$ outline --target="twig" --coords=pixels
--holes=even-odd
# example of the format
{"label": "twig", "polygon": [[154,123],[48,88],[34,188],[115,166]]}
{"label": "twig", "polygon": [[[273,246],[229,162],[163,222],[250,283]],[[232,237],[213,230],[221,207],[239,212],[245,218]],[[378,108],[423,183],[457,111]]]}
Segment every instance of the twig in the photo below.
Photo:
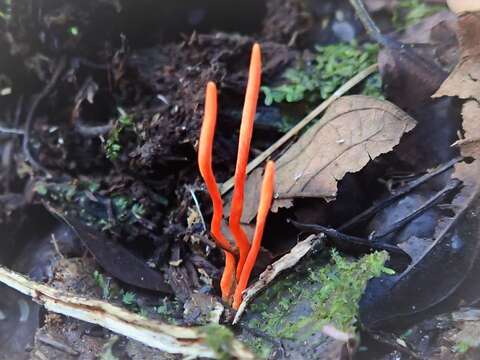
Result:
{"label": "twig", "polygon": [[452,179],[446,186],[426,202],[422,205],[400,220],[391,225],[389,228],[379,233],[374,233],[370,238],[371,241],[375,241],[388,235],[400,229],[408,223],[417,217],[424,212],[432,207],[440,201],[447,195],[460,186],[461,182],[456,179]]}
{"label": "twig", "polygon": [[[217,358],[218,354],[209,346],[204,329],[200,327],[186,327],[171,325],[162,321],[153,319],[146,319],[142,316],[131,312],[126,309],[105,301],[92,299],[63,290],[57,289],[31,280],[25,276],[0,266],[0,282],[32,298],[36,302],[44,306],[47,310],[93,324],[102,326],[116,333],[136,340],[146,345],[169,353],[180,354],[190,358]],[[230,356],[240,359],[257,359],[238,339],[233,339],[228,343]]]}
{"label": "twig", "polygon": [[54,339],[47,335],[41,334],[36,335],[36,340],[47,345],[52,347],[53,348],[73,356],[78,356],[79,354],[80,353],[68,345],[58,340]]}
{"label": "twig", "polygon": [[324,233],[333,242],[336,247],[343,248],[347,246],[356,247],[363,251],[380,250],[384,250],[390,253],[406,258],[410,259],[409,255],[397,246],[383,243],[373,242],[368,239],[345,234],[335,229],[329,228],[315,224],[305,224],[289,219],[288,222],[292,223],[298,229],[318,234],[319,233]]}
{"label": "twig", "polygon": [[[360,72],[345,83],[328,98],[313,110],[296,125],[267,149],[248,164],[246,172],[248,174],[270,157],[275,152],[319,115],[336,100],[357,85],[366,78],[377,71],[378,68],[378,64],[374,64]],[[220,191],[223,196],[233,187],[234,182],[234,178],[232,177],[222,184]]]}
{"label": "twig", "polygon": [[351,5],[355,10],[356,15],[362,23],[366,31],[372,39],[380,44],[385,45],[385,38],[382,34],[380,30],[369,14],[364,5],[362,0],[350,0]]}
{"label": "twig", "polygon": [[438,167],[434,170],[428,173],[409,183],[394,194],[378,203],[372,206],[339,227],[338,230],[343,232],[348,230],[357,225],[367,220],[374,215],[374,214],[388,206],[400,198],[412,191],[432,178],[444,172],[450,168],[458,162],[464,158],[460,157],[457,157],[442,165]]}
{"label": "twig", "polygon": [[[5,145],[3,154],[2,159],[2,164],[5,169],[5,191],[6,193],[10,192],[10,184],[15,172],[12,171],[13,151],[14,147],[17,141],[17,138],[11,138]],[[23,95],[20,95],[16,106],[15,115],[13,125],[16,129],[19,125],[23,107]]]}
{"label": "twig", "polygon": [[112,130],[113,126],[113,124],[109,124],[96,126],[89,126],[82,124],[80,120],[78,119],[75,123],[75,130],[80,134],[86,137],[95,137],[107,134],[108,133]]}
{"label": "twig", "polygon": [[24,130],[11,128],[6,128],[2,126],[0,126],[0,133],[6,134],[17,135],[22,135],[24,134]]}
{"label": "twig", "polygon": [[51,243],[53,244],[55,251],[59,256],[60,258],[65,259],[65,256],[61,253],[56,237],[54,233],[52,233],[51,236]]}
{"label": "twig", "polygon": [[200,205],[195,193],[194,189],[189,186],[186,186],[187,190],[189,191],[191,195],[193,200],[196,207],[202,223],[204,231],[207,231],[207,227],[201,210]]}
{"label": "twig", "polygon": [[32,129],[34,116],[36,109],[40,103],[51,91],[55,85],[64,69],[66,65],[66,60],[63,56],[59,61],[59,62],[50,80],[46,85],[41,92],[34,96],[34,98],[26,118],[26,120],[23,141],[22,146],[25,157],[31,166],[49,175],[49,171],[36,161],[32,155],[29,147],[30,133]]}

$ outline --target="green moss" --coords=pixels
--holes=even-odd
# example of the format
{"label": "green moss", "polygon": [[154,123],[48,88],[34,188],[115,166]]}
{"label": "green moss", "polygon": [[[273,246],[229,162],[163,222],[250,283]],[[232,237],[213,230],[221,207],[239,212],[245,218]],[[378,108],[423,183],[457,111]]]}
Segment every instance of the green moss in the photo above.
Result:
{"label": "green moss", "polygon": [[224,360],[231,359],[231,345],[234,338],[234,334],[226,327],[221,325],[215,324],[210,324],[202,327],[202,331],[205,335],[205,340],[208,346],[215,352],[219,359]]}
{"label": "green moss", "polygon": [[[283,76],[285,81],[278,86],[273,87],[263,86],[262,90],[265,96],[266,106],[275,103],[288,103],[304,101],[312,105],[316,105],[320,101],[329,97],[343,84],[352,77],[362,70],[375,63],[379,48],[377,44],[368,43],[360,45],[354,43],[344,43],[317,47],[315,57],[311,63],[303,63],[296,67],[288,69]],[[367,81],[363,91],[370,95],[381,96],[381,87],[380,78],[378,74],[373,80]]]}
{"label": "green moss", "polygon": [[265,343],[262,339],[258,338],[251,338],[244,341],[258,357],[262,359],[267,359],[271,353],[273,348],[272,345]]}
{"label": "green moss", "polygon": [[318,260],[312,260],[303,271],[291,274],[276,283],[257,299],[250,310],[248,325],[261,331],[273,337],[304,340],[313,334],[318,333],[325,324],[331,324],[344,331],[354,332],[358,314],[358,303],[368,280],[385,272],[391,273],[391,270],[384,267],[384,263],[389,256],[386,252],[379,252],[365,256],[357,260],[353,260],[342,257],[336,251],[332,251],[331,258],[327,263],[319,264]]}
{"label": "green moss", "polygon": [[440,5],[428,4],[424,1],[418,0],[400,0],[395,9],[392,20],[395,27],[399,30],[410,26],[435,13],[446,9],[445,5]]}
{"label": "green moss", "polygon": [[96,285],[101,288],[102,292],[102,298],[105,299],[109,299],[111,294],[110,293],[110,280],[106,278],[103,274],[96,270],[95,270],[93,274],[93,278]]}
{"label": "green moss", "polygon": [[463,341],[461,341],[457,343],[454,348],[454,351],[458,353],[464,353],[468,352],[468,350],[472,347],[469,342]]}
{"label": "green moss", "polygon": [[311,327],[315,331],[326,324],[333,324],[338,328],[345,331],[354,332],[358,311],[358,303],[364,291],[367,281],[373,277],[379,276],[385,269],[384,264],[387,258],[387,253],[383,252],[365,256],[357,261],[349,261],[339,255],[336,251],[332,251],[332,262],[328,265],[318,271],[311,271],[310,276],[311,280],[322,284],[321,288],[314,295],[312,299],[312,316],[307,318],[296,324],[297,328]]}

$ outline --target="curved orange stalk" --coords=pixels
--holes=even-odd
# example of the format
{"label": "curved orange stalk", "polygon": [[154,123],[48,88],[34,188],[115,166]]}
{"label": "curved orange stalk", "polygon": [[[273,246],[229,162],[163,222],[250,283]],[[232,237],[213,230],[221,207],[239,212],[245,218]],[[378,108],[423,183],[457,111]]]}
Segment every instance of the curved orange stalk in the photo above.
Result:
{"label": "curved orange stalk", "polygon": [[234,189],[232,197],[229,221],[230,230],[236,242],[239,252],[239,260],[237,268],[237,279],[238,281],[243,268],[250,246],[247,236],[240,224],[243,210],[244,194],[244,189],[249,152],[253,129],[253,125],[257,104],[261,82],[261,57],[260,46],[256,43],[253,47],[251,57],[247,87],[241,122],[238,151],[234,182]]}
{"label": "curved orange stalk", "polygon": [[221,225],[223,214],[223,202],[217,185],[212,166],[212,158],[213,142],[217,117],[217,91],[215,83],[209,82],[207,85],[204,116],[200,136],[198,152],[198,162],[200,173],[204,180],[213,204],[213,215],[211,225],[211,233],[216,243],[225,251],[226,260],[224,272],[220,283],[222,294],[222,299],[227,300],[230,296],[232,291],[235,278],[235,259],[232,248],[230,244],[221,231]]}
{"label": "curved orange stalk", "polygon": [[235,291],[234,297],[233,308],[237,310],[240,304],[241,304],[243,293],[247,285],[259,252],[267,217],[272,203],[275,181],[275,165],[273,161],[268,161],[262,183],[261,193],[256,222],[256,227],[251,247],[246,260]]}

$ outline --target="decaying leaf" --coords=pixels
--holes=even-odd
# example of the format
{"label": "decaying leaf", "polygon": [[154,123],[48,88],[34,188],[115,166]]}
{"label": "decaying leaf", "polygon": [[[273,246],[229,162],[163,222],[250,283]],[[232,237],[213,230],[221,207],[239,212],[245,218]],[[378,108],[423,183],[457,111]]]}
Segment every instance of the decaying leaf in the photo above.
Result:
{"label": "decaying leaf", "polygon": [[48,204],[44,204],[51,213],[59,218],[75,232],[84,245],[91,253],[99,264],[107,271],[115,277],[124,282],[131,285],[146,289],[168,293],[172,292],[171,288],[160,273],[151,268],[143,261],[121,245],[103,235],[102,233],[93,228],[89,227],[80,221],[70,216],[65,215],[59,210]]}
{"label": "decaying leaf", "polygon": [[[400,141],[403,134],[413,129],[415,125],[415,121],[392,103],[360,95],[342,97],[333,103],[321,120],[314,125],[276,161],[277,173],[276,191],[278,195],[271,209],[275,211],[282,207],[291,207],[294,198],[320,198],[330,201],[336,198],[337,184],[347,173],[353,173],[359,171],[371,160],[384,153],[391,151]],[[244,221],[248,222],[254,217],[258,201],[250,201],[244,211]],[[260,177],[251,176],[247,185],[247,191],[260,188],[259,184],[251,184]]]}

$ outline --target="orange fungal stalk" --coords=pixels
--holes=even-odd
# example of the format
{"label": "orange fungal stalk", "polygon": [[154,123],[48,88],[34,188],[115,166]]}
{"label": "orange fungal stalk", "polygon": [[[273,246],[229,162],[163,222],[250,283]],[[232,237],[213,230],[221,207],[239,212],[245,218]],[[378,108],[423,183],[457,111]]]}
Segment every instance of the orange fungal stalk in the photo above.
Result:
{"label": "orange fungal stalk", "polygon": [[211,233],[216,243],[224,250],[226,258],[226,263],[224,272],[222,276],[221,283],[222,298],[227,300],[233,289],[233,285],[235,278],[235,273],[236,261],[230,244],[221,231],[221,226],[223,214],[223,202],[217,185],[212,166],[212,160],[213,142],[217,117],[217,92],[216,85],[210,81],[207,85],[205,104],[204,118],[201,130],[198,151],[198,162],[200,173],[204,180],[213,204],[213,215],[211,223]]}
{"label": "orange fungal stalk", "polygon": [[241,123],[237,159],[235,173],[235,182],[229,219],[229,227],[238,248],[238,264],[236,257],[237,251],[230,243],[224,235],[221,229],[223,218],[223,203],[213,171],[212,162],[213,143],[217,117],[217,92],[216,85],[212,82],[207,83],[204,118],[201,130],[198,151],[198,163],[201,175],[204,180],[213,204],[213,215],[211,223],[211,233],[217,245],[223,249],[225,256],[225,267],[220,284],[222,297],[227,303],[231,303],[233,296],[233,306],[236,310],[242,301],[242,294],[246,287],[258,255],[267,217],[272,203],[275,179],[275,168],[273,160],[267,163],[263,180],[254,236],[251,246],[246,234],[240,225],[243,209],[246,172],[256,110],[260,87],[261,75],[261,60],[260,45],[254,44],[252,51],[248,81]]}
{"label": "orange fungal stalk", "polygon": [[257,215],[255,232],[252,243],[235,291],[234,297],[233,308],[237,310],[242,300],[242,294],[246,287],[257,258],[259,252],[267,217],[272,203],[275,183],[275,166],[273,161],[268,161],[262,183],[261,194]]}
{"label": "orange fungal stalk", "polygon": [[238,280],[247,256],[250,246],[247,235],[240,225],[243,210],[245,179],[250,147],[257,104],[261,82],[261,54],[259,44],[254,44],[252,51],[248,80],[241,122],[238,150],[234,181],[234,188],[232,198],[229,221],[229,227],[239,250],[239,259],[237,267],[237,280]]}

